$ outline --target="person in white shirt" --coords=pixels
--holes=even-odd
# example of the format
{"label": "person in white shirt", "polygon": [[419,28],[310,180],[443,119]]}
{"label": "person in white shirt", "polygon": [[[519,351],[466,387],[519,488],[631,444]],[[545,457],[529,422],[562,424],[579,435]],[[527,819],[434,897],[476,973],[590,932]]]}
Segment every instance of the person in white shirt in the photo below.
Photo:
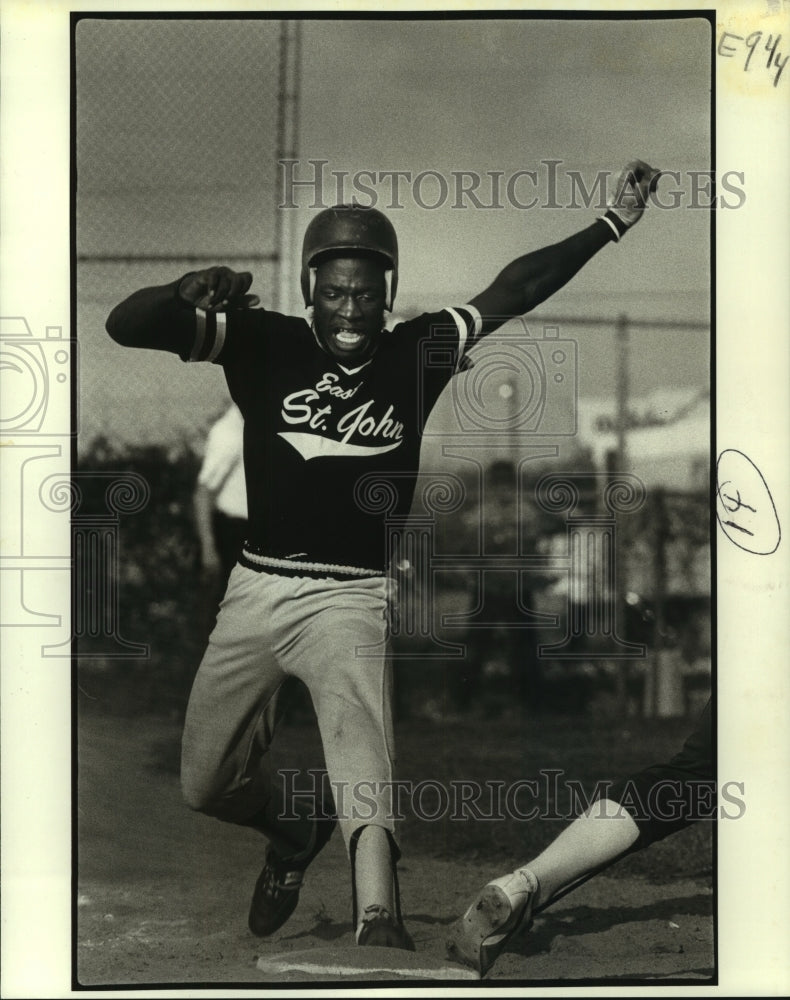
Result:
{"label": "person in white shirt", "polygon": [[247,529],[247,504],[243,457],[243,418],[236,404],[232,403],[210,429],[194,496],[195,523],[200,549],[200,565],[204,572],[216,579],[220,590],[224,593],[228,578],[245,541]]}

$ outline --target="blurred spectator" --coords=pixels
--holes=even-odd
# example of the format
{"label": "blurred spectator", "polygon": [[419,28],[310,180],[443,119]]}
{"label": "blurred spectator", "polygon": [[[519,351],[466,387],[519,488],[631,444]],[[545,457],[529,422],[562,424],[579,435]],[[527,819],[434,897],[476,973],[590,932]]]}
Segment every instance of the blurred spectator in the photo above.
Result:
{"label": "blurred spectator", "polygon": [[243,455],[243,417],[233,402],[210,429],[194,496],[195,523],[198,536],[201,568],[211,579],[220,596],[224,593],[228,578],[244,542],[247,529],[247,507]]}
{"label": "blurred spectator", "polygon": [[[473,599],[472,606],[482,599],[480,613],[466,632],[467,657],[456,675],[456,705],[463,710],[479,704],[487,714],[496,715],[509,706],[517,705],[529,711],[540,711],[543,699],[543,675],[537,653],[537,633],[535,627],[527,625],[528,615],[524,612],[533,608],[534,590],[545,583],[530,574],[506,568],[486,570],[479,578],[469,582],[475,587],[484,586],[484,591]],[[523,551],[534,551],[534,540],[524,519],[528,511],[525,505],[519,505],[515,465],[508,461],[500,460],[492,463],[487,470],[482,501],[476,516],[482,520],[485,556],[513,557],[519,555],[519,540]]]}

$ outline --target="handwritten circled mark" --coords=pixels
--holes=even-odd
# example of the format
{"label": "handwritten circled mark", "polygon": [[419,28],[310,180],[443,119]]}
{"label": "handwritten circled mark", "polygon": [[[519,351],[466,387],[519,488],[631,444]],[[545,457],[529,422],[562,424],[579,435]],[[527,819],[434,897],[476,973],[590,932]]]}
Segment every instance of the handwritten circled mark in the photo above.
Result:
{"label": "handwritten circled mark", "polygon": [[730,541],[745,551],[762,555],[772,554],[778,548],[781,538],[781,529],[771,493],[759,469],[744,453],[736,449],[727,449],[721,453],[717,462],[716,491],[716,505],[719,524]]}

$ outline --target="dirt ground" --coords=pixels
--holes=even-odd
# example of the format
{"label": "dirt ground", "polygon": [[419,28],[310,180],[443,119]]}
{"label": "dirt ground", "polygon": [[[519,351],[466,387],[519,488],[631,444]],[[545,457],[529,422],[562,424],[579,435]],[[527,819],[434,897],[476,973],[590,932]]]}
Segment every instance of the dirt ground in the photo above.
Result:
{"label": "dirt ground", "polygon": [[[444,945],[447,928],[475,889],[512,862],[493,846],[490,851],[458,847],[429,853],[418,840],[400,866],[403,910],[418,951],[415,956],[383,949],[358,949],[353,944],[347,858],[338,834],[311,868],[295,915],[273,938],[262,941],[251,936],[245,924],[250,892],[261,866],[265,842],[258,834],[192,813],[182,803],[172,759],[178,726],[160,720],[87,717],[79,725],[78,886],[75,944],[77,981],[80,986],[180,986],[296,984],[387,983],[407,988],[447,979],[469,987],[470,972],[445,960]],[[714,975],[712,876],[691,864],[671,866],[659,845],[649,852],[663,864],[666,877],[625,864],[597,877],[538,916],[531,931],[503,954],[487,978],[498,985],[704,983]],[[688,831],[669,839],[683,846]]]}

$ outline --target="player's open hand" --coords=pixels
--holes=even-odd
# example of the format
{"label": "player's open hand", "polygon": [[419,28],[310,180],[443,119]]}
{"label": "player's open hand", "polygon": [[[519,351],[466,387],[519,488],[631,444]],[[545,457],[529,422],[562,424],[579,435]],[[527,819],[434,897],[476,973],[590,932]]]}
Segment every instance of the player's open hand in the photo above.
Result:
{"label": "player's open hand", "polygon": [[215,266],[204,270],[190,273],[183,278],[178,287],[179,296],[186,302],[206,311],[224,311],[231,308],[250,308],[260,304],[258,296],[247,294],[253,279],[252,274],[248,272],[236,272],[224,266]]}

